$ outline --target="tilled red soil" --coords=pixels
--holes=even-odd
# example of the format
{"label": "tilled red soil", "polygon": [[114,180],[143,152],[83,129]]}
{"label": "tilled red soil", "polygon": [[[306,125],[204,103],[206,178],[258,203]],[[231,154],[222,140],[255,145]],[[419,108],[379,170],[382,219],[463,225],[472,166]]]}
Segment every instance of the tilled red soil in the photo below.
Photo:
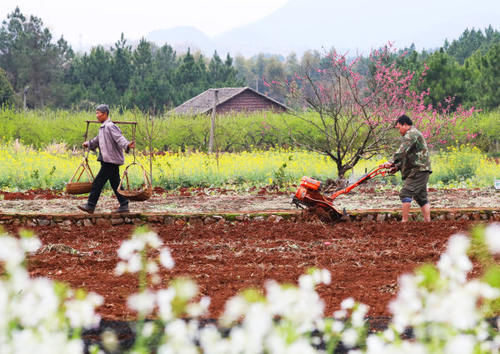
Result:
{"label": "tilled red soil", "polygon": [[14,192],[0,191],[0,196],[5,200],[34,200],[38,199],[47,200],[63,198],[66,196],[60,191],[42,190],[28,190],[23,192]]}
{"label": "tilled red soil", "polygon": [[[398,290],[397,281],[399,276],[425,263],[437,261],[444,250],[448,239],[453,233],[469,231],[477,221],[434,221],[430,223],[412,222],[405,224],[394,222],[379,223],[370,222],[327,224],[312,219],[296,222],[285,221],[218,222],[210,225],[179,222],[171,225],[155,225],[153,228],[170,248],[176,263],[173,271],[162,271],[163,287],[174,277],[189,276],[199,284],[201,294],[211,297],[210,313],[208,317],[214,318],[220,315],[228,298],[249,287],[262,289],[267,278],[296,284],[298,277],[311,267],[326,268],[332,273],[332,283],[328,286],[322,285],[317,290],[326,304],[326,315],[330,316],[343,299],[350,296],[370,306],[369,316],[390,316],[387,306]],[[126,308],[126,297],[137,291],[137,282],[132,275],[114,276],[114,269],[118,261],[117,251],[122,241],[128,238],[134,230],[132,225],[105,226],[59,228],[59,226],[37,227],[35,231],[43,243],[42,250],[29,257],[28,266],[32,276],[44,276],[67,283],[74,288],[82,288],[99,293],[105,298],[105,304],[97,310],[104,318],[111,320],[131,320],[136,315]],[[11,225],[6,228],[10,233],[17,233],[17,227]]]}

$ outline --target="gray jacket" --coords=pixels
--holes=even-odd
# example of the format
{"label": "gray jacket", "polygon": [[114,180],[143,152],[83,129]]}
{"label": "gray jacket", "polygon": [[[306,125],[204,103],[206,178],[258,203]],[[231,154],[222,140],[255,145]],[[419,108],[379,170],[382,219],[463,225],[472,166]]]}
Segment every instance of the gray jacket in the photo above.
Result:
{"label": "gray jacket", "polygon": [[102,123],[99,129],[98,135],[94,138],[88,141],[89,147],[92,151],[99,147],[99,155],[98,160],[104,162],[123,166],[124,160],[123,149],[127,152],[129,151],[128,144],[129,146],[129,141],[124,137],[120,129],[108,118],[105,122]]}

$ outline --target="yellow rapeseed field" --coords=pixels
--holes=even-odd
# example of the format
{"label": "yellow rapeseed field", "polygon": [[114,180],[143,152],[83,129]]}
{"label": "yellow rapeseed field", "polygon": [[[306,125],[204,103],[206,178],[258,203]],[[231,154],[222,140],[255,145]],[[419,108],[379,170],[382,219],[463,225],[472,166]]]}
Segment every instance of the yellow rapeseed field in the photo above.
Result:
{"label": "yellow rapeseed field", "polygon": [[[286,186],[298,182],[305,175],[321,179],[336,178],[336,169],[332,161],[326,156],[307,151],[282,149],[262,151],[210,154],[199,152],[176,153],[172,152],[155,154],[152,160],[154,185],[172,189],[182,186],[186,187],[203,186],[203,187],[232,185],[238,187],[270,185]],[[37,150],[15,142],[5,145],[0,145],[0,188],[4,190],[21,190],[41,188],[64,189],[65,184],[70,180],[83,158],[82,152],[68,150],[61,146],[50,146],[43,150]],[[481,187],[492,186],[495,178],[500,178],[500,165],[489,159],[476,147],[463,146],[432,155],[433,171],[429,184],[444,187]],[[356,177],[382,163],[384,159],[372,159],[359,162],[352,173]],[[132,186],[140,185],[143,181],[142,172],[139,167],[133,166],[129,169]],[[149,171],[150,161],[148,156],[137,154],[137,161]],[[95,175],[99,168],[95,153],[90,155],[88,161]],[[134,157],[129,154],[126,158],[125,165],[132,163]],[[82,180],[88,179],[84,173]]]}

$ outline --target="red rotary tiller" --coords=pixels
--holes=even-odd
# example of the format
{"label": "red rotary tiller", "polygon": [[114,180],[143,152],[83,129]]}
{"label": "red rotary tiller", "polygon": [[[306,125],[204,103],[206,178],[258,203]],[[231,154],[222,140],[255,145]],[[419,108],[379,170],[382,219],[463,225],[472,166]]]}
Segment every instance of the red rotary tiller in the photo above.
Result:
{"label": "red rotary tiller", "polygon": [[394,173],[394,170],[381,167],[379,167],[366,174],[354,183],[343,189],[336,191],[330,196],[325,196],[320,192],[321,182],[306,176],[302,177],[301,182],[297,190],[293,196],[292,203],[301,208],[307,207],[312,209],[319,208],[327,212],[332,220],[339,220],[346,215],[345,208],[341,214],[333,205],[333,201],[340,195],[348,193],[356,187],[377,176],[383,176]]}

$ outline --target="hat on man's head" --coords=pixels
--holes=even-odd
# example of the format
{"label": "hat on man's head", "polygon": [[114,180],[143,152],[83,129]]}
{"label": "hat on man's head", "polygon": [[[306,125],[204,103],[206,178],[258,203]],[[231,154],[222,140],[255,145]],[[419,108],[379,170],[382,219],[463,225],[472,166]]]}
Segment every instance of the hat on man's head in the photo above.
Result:
{"label": "hat on man's head", "polygon": [[109,109],[108,105],[104,104],[101,104],[96,107],[96,111],[101,111],[99,112],[105,113],[109,115]]}

